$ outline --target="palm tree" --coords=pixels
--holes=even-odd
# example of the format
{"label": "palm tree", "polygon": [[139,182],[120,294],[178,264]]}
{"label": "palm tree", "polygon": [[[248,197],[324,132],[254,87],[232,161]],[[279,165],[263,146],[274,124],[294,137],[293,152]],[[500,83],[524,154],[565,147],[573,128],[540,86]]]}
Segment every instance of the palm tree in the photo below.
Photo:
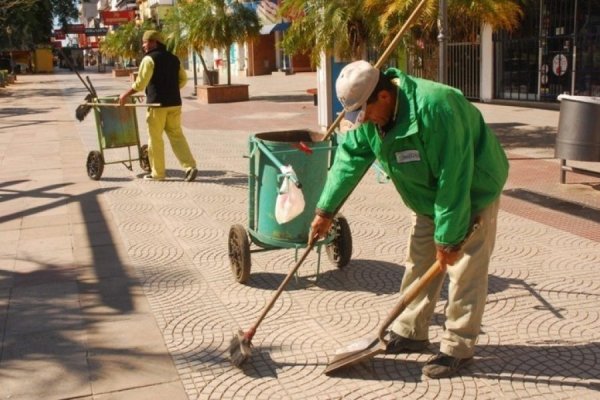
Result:
{"label": "palm tree", "polygon": [[[365,46],[369,45],[380,52],[390,43],[401,26],[415,8],[419,0],[284,0],[279,11],[285,16],[292,19],[293,23],[287,32],[282,44],[288,54],[310,52],[314,63],[318,63],[320,53],[324,51],[342,58],[358,59],[364,57]],[[490,24],[493,28],[511,30],[518,26],[523,13],[518,0],[451,0],[448,10],[448,18],[453,34],[460,35],[461,39],[468,34],[473,32],[471,28],[484,22]],[[407,37],[405,44],[409,47],[417,38],[425,42],[426,46],[436,45],[438,6],[439,0],[428,0],[423,9],[412,31],[412,40]]]}
{"label": "palm tree", "polygon": [[[164,29],[168,37],[167,43],[172,49],[181,48],[191,45],[198,53],[205,47],[215,48],[229,52],[231,45],[237,42],[243,42],[258,36],[261,28],[258,18],[255,12],[237,1],[228,2],[224,0],[179,0],[173,12],[164,22]],[[227,84],[231,86],[231,67],[228,58],[227,63]]]}
{"label": "palm tree", "polygon": [[108,34],[100,44],[100,52],[105,55],[123,60],[128,60],[135,59],[138,65],[143,56],[142,39],[144,30],[153,29],[153,25],[149,21],[139,26],[133,21],[121,26],[114,31]]}
{"label": "palm tree", "polygon": [[282,40],[282,45],[288,54],[305,53],[311,54],[312,63],[317,64],[322,51],[343,58],[359,59],[363,58],[367,43],[378,43],[382,38],[378,22],[379,16],[365,7],[365,0],[284,0],[280,6],[279,13],[293,22]]}

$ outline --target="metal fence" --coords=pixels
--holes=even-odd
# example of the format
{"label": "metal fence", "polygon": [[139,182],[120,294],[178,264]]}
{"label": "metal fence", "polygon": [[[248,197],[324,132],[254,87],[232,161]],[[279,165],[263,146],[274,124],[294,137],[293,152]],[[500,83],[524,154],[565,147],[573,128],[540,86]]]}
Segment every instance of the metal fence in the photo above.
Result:
{"label": "metal fence", "polygon": [[[461,90],[466,97],[470,99],[476,100],[480,99],[480,59],[481,55],[480,44],[476,42],[465,42],[461,43],[449,43],[447,52],[448,56],[448,61],[447,65],[448,71],[448,80],[447,84]],[[439,51],[437,47],[430,46],[430,47],[413,50],[409,52],[408,59],[408,71],[411,75],[427,79],[438,80],[438,58]]]}
{"label": "metal fence", "polygon": [[480,43],[464,42],[466,43],[449,43],[447,48],[448,60],[448,85],[452,86],[461,90],[465,96],[470,99],[480,99],[480,56],[481,58]]}

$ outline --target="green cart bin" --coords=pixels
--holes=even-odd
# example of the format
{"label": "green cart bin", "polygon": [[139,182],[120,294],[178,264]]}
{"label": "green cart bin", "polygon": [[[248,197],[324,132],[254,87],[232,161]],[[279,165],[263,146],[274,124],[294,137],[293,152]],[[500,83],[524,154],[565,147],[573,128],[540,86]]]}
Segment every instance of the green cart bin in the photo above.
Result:
{"label": "green cart bin", "polygon": [[[243,283],[249,278],[251,266],[250,252],[289,248],[299,249],[307,246],[310,228],[317,202],[324,187],[335,146],[332,141],[322,141],[322,135],[304,130],[292,130],[260,133],[250,137],[249,142],[250,163],[249,168],[249,190],[248,229],[238,224],[232,226],[229,235],[229,253],[233,275],[238,282]],[[282,172],[282,166],[292,166],[296,176],[290,176],[292,182],[302,190],[305,203],[305,207],[302,213],[292,220],[282,224],[278,223],[275,216],[275,208],[280,186],[286,175]],[[325,245],[328,257],[340,269],[350,262],[352,243],[350,230],[347,220],[339,214],[335,219],[330,236],[316,243],[319,256],[321,246]],[[250,249],[251,244],[257,245],[257,249]]]}
{"label": "green cart bin", "polygon": [[[148,155],[147,145],[140,145],[139,134],[136,111],[134,105],[136,98],[130,97],[128,106],[118,106],[118,95],[108,97],[98,97],[93,100],[93,108],[97,131],[99,151],[91,151],[88,155],[86,166],[89,177],[94,180],[100,180],[104,169],[104,165],[109,164],[122,163],[132,172],[133,161],[139,161],[142,169],[147,172],[151,171]],[[128,158],[107,162],[104,153],[105,149],[114,149],[117,148],[128,148]],[[133,147],[137,148],[138,157],[134,158],[131,151]]]}

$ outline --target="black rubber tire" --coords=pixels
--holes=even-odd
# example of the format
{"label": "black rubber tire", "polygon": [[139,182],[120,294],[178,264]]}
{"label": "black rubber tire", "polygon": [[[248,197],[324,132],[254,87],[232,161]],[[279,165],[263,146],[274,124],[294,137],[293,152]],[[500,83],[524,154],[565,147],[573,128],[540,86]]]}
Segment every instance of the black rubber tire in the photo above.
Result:
{"label": "black rubber tire", "polygon": [[342,216],[337,216],[334,220],[331,228],[334,232],[334,239],[326,247],[326,252],[329,259],[336,267],[341,269],[347,265],[350,261],[352,253],[352,237],[350,228],[346,218]]}
{"label": "black rubber tire", "polygon": [[104,166],[104,162],[102,154],[98,151],[91,151],[88,155],[87,159],[86,164],[87,173],[90,178],[94,180],[100,180],[103,172]]}
{"label": "black rubber tire", "polygon": [[247,233],[245,229],[242,225],[236,224],[230,228],[228,243],[231,269],[235,280],[240,283],[244,283],[249,279],[251,268],[251,264],[250,245]]}
{"label": "black rubber tire", "polygon": [[139,156],[140,166],[144,172],[151,172],[151,168],[149,160],[148,151],[148,146],[149,145],[145,144],[140,147],[140,152]]}

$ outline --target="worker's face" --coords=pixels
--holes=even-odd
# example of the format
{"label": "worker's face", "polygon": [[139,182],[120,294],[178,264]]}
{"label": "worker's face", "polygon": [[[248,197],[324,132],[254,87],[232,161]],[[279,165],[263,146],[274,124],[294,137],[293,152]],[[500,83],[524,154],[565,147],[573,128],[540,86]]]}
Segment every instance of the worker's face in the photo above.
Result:
{"label": "worker's face", "polygon": [[365,122],[371,122],[381,127],[385,126],[392,118],[395,108],[395,98],[390,92],[383,90],[378,93],[376,101],[367,104],[364,119]]}
{"label": "worker's face", "polygon": [[144,52],[148,53],[147,52],[155,48],[156,46],[156,41],[154,40],[144,40],[142,44]]}

